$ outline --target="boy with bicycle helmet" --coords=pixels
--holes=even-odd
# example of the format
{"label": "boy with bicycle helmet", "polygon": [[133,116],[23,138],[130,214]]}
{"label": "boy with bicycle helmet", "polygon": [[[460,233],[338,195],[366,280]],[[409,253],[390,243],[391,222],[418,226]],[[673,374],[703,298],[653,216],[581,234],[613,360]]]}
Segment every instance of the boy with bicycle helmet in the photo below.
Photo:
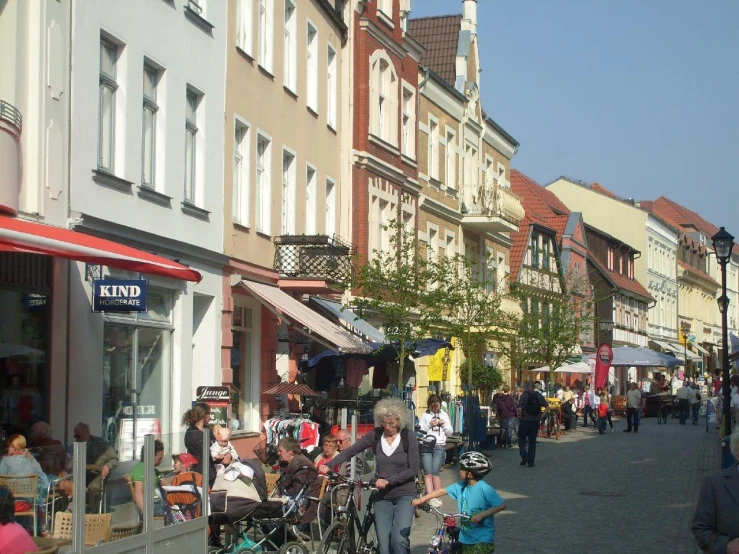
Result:
{"label": "boy with bicycle helmet", "polygon": [[447,494],[457,501],[459,512],[468,515],[469,519],[462,519],[459,540],[462,545],[462,554],[492,554],[495,549],[494,539],[495,533],[494,514],[506,509],[506,504],[491,485],[482,480],[492,469],[492,464],[486,456],[478,452],[470,451],[461,456],[459,462],[459,471],[460,481],[445,488],[436,490],[413,501],[413,506],[418,506],[431,499],[440,497]]}

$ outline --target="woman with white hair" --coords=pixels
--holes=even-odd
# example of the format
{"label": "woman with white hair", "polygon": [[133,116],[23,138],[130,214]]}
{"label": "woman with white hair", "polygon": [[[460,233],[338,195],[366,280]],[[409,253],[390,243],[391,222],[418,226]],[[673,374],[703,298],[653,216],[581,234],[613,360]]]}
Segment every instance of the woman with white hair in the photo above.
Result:
{"label": "woman with white hair", "polygon": [[[367,449],[371,449],[375,451],[377,486],[379,492],[374,504],[376,535],[377,533],[379,554],[410,554],[410,534],[414,511],[411,502],[416,496],[415,478],[419,469],[419,452],[417,439],[408,430],[410,411],[402,400],[395,398],[386,398],[377,403],[374,410],[374,417],[377,427],[331,460],[335,465],[339,465]],[[325,474],[329,472],[329,467],[324,465],[318,470]]]}
{"label": "woman with white hair", "polygon": [[735,463],[726,469],[710,474],[706,477],[702,487],[691,527],[699,547],[705,552],[712,552],[716,554],[739,554],[739,463],[739,429],[735,429],[730,438],[730,447]]}

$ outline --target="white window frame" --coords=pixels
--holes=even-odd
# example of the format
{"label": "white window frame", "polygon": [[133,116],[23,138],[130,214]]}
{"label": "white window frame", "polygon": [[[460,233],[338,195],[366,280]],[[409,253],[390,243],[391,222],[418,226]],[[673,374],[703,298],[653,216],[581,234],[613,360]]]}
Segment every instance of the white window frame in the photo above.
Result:
{"label": "white window frame", "polygon": [[274,0],[259,0],[258,25],[258,64],[271,75],[273,71],[274,45]]}
{"label": "white window frame", "polygon": [[297,95],[297,4],[292,0],[284,0],[284,31],[283,54],[283,85],[289,90]]}
{"label": "white window frame", "polygon": [[[116,92],[119,87],[117,80],[117,64],[120,53],[120,46],[108,39],[101,36],[99,50],[100,57],[99,66],[98,147],[98,168],[113,173],[115,169],[116,107]],[[110,108],[104,118],[104,106],[106,94],[110,97]],[[104,55],[110,60],[111,72],[103,69]]]}
{"label": "white window frame", "polygon": [[326,177],[325,200],[325,234],[331,236],[336,234],[336,205],[337,185],[335,180],[330,177]]}
{"label": "white window frame", "polygon": [[283,145],[282,151],[281,194],[281,235],[294,235],[296,231],[296,211],[295,207],[296,201],[296,181],[297,155],[293,150]]}
{"label": "white window frame", "polygon": [[393,146],[398,146],[398,126],[399,112],[398,108],[399,80],[392,61],[384,50],[378,48],[370,59],[370,123],[369,132],[376,137]]}
{"label": "white window frame", "polygon": [[378,0],[378,10],[388,17],[392,21],[392,12],[393,0]]}
{"label": "white window frame", "polygon": [[428,120],[428,168],[427,168],[429,177],[437,181],[439,180],[439,171],[440,161],[439,157],[440,151],[440,142],[439,138],[440,123],[438,119],[429,113]]}
{"label": "white window frame", "polygon": [[327,124],[332,130],[337,130],[337,114],[338,92],[338,56],[337,51],[330,42],[327,46],[327,88],[326,92],[327,110]]}
{"label": "white window frame", "polygon": [[402,81],[401,91],[402,97],[402,114],[401,153],[412,159],[416,159],[416,142],[415,138],[416,118],[416,102],[415,89],[406,82]]}
{"label": "white window frame", "polygon": [[432,263],[438,262],[439,258],[439,246],[440,234],[438,225],[431,223],[427,223],[427,260]]}
{"label": "white window frame", "polygon": [[305,235],[315,235],[318,233],[317,228],[317,186],[318,176],[316,167],[309,163],[306,163],[306,178],[305,199],[306,203],[305,210]]}
{"label": "white window frame", "polygon": [[236,45],[239,49],[250,57],[253,57],[253,23],[254,7],[253,0],[237,0],[237,22]]}
{"label": "white window frame", "polygon": [[[184,201],[193,204],[197,204],[199,192],[197,171],[199,167],[197,163],[199,148],[199,141],[202,140],[198,133],[197,120],[197,112],[202,102],[203,95],[194,89],[188,86],[186,93],[186,107],[185,130],[186,132],[185,151]],[[188,147],[188,137],[190,144]],[[190,158],[188,162],[188,154]]]}
{"label": "white window frame", "polygon": [[249,227],[250,174],[251,124],[237,116],[234,122],[234,161],[232,191],[232,220],[244,227]]}
{"label": "white window frame", "polygon": [[306,106],[316,114],[318,113],[318,52],[319,36],[317,27],[309,19],[307,22],[306,45]]}
{"label": "white window frame", "polygon": [[457,169],[456,134],[451,128],[447,127],[445,132],[446,136],[446,149],[445,178],[445,186],[449,189],[456,189],[456,173]]}
{"label": "white window frame", "polygon": [[455,233],[447,230],[445,233],[445,256],[447,260],[451,260],[457,253],[456,241],[456,237]]}
{"label": "white window frame", "polygon": [[[256,218],[255,225],[257,232],[271,236],[271,167],[272,139],[269,135],[257,130],[256,151],[256,181],[255,185],[256,199]],[[260,156],[260,149],[262,149],[262,153]]]}
{"label": "white window frame", "polygon": [[[141,143],[142,151],[142,173],[141,184],[152,189],[156,189],[156,169],[157,121],[156,117],[159,107],[157,103],[157,89],[160,76],[160,70],[149,63],[145,61],[143,68],[143,84],[142,97],[143,101],[142,118],[142,139]],[[151,132],[147,140],[146,125],[147,117],[151,117]],[[147,93],[146,87],[147,77],[153,77],[151,84],[151,90]]]}

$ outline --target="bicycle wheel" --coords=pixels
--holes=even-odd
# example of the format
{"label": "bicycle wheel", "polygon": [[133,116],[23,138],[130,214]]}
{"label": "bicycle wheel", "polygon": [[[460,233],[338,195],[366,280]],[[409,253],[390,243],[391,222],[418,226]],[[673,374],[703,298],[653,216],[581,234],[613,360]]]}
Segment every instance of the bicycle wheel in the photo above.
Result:
{"label": "bicycle wheel", "polygon": [[374,516],[369,520],[364,522],[363,524],[367,525],[363,532],[360,535],[357,542],[357,554],[376,554],[378,550],[378,543],[374,521]]}
{"label": "bicycle wheel", "polygon": [[297,542],[289,542],[280,547],[280,554],[310,554],[310,553],[307,547]]}
{"label": "bicycle wheel", "polygon": [[349,543],[347,536],[345,523],[341,521],[335,521],[327,528],[316,550],[316,554],[342,554],[348,551]]}

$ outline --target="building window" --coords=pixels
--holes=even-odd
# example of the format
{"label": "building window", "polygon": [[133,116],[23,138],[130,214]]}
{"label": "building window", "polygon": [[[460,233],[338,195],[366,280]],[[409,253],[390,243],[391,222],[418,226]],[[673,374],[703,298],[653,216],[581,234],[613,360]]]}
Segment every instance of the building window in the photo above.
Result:
{"label": "building window", "polygon": [[337,129],[337,97],[338,93],[337,82],[338,77],[337,68],[337,56],[336,51],[333,46],[329,44],[327,48],[327,124],[333,129]]}
{"label": "building window", "polygon": [[202,17],[206,16],[205,15],[205,6],[206,0],[188,0],[188,8],[190,9]]}
{"label": "building window", "polygon": [[447,132],[446,137],[446,167],[445,184],[447,188],[454,189],[456,188],[456,143],[455,145],[456,138],[454,132]]}
{"label": "building window", "polygon": [[543,244],[543,254],[542,265],[543,269],[548,270],[550,269],[550,240],[544,237]]}
{"label": "building window", "polygon": [[237,9],[237,23],[236,46],[249,56],[253,55],[253,0],[238,0]]}
{"label": "building window", "polygon": [[309,235],[313,235],[317,234],[317,220],[316,183],[316,172],[314,168],[308,165],[306,173],[306,187],[305,230],[305,234]]}
{"label": "building window", "polygon": [[118,46],[107,40],[101,38],[100,46],[99,91],[99,115],[98,138],[98,167],[111,172],[114,172],[115,140],[115,125],[116,93],[118,86],[116,79],[118,54]]}
{"label": "building window", "polygon": [[197,110],[201,100],[201,96],[189,88],[186,95],[186,118],[185,127],[186,131],[185,150],[185,201],[193,203],[196,203],[198,190],[197,189],[196,164],[197,154],[197,135],[198,131],[197,122]]}
{"label": "building window", "polygon": [[454,234],[447,231],[445,237],[445,254],[447,259],[450,260],[456,255],[455,238]]}
{"label": "building window", "polygon": [[378,0],[378,9],[385,14],[388,18],[392,18],[392,10],[393,0]]}
{"label": "building window", "polygon": [[292,0],[285,0],[284,27],[284,44],[283,48],[284,60],[284,70],[283,83],[285,87],[294,92],[297,92],[297,22],[296,7]]}
{"label": "building window", "polygon": [[274,23],[274,0],[259,0],[259,12],[258,29],[259,33],[258,54],[258,64],[272,74],[273,68]]}
{"label": "building window", "polygon": [[428,152],[428,171],[429,177],[438,180],[439,176],[439,122],[429,119]]}
{"label": "building window", "polygon": [[539,267],[539,236],[536,234],[532,234],[529,247],[531,260],[531,266],[537,268]]}
{"label": "building window", "polygon": [[150,65],[145,64],[143,74],[143,110],[142,133],[142,185],[155,188],[156,130],[156,114],[158,110],[157,97],[158,71]]}
{"label": "building window", "polygon": [[307,32],[307,49],[306,82],[307,90],[306,101],[307,105],[313,112],[317,113],[318,93],[318,30],[310,23],[308,23]]}
{"label": "building window", "polygon": [[612,246],[608,246],[607,259],[607,269],[613,271],[614,263],[614,253],[613,248]]}
{"label": "building window", "polygon": [[295,155],[283,149],[282,166],[282,189],[281,234],[285,235],[290,234],[295,234],[295,164]]}
{"label": "building window", "polygon": [[232,320],[232,345],[230,359],[230,365],[233,371],[233,384],[240,393],[238,406],[234,406],[234,416],[239,418],[241,429],[254,431],[260,429],[259,408],[260,387],[259,383],[260,375],[259,371],[253,371],[254,366],[253,362],[255,355],[259,356],[258,337],[255,326],[260,320],[255,314],[260,312],[258,307],[250,307],[235,305]]}
{"label": "building window", "polygon": [[261,135],[257,138],[256,183],[256,228],[258,232],[269,235],[271,234],[270,226],[271,222],[271,177],[270,173],[271,163],[271,144],[269,139]]}
{"label": "building window", "polygon": [[403,86],[403,99],[402,106],[403,110],[402,117],[402,153],[410,158],[415,159],[415,95],[413,90]]}
{"label": "building window", "polygon": [[327,178],[326,182],[325,199],[325,229],[326,235],[331,236],[335,234],[336,230],[336,185],[334,181]]}
{"label": "building window", "polygon": [[428,253],[428,261],[433,264],[437,261],[438,257],[438,247],[439,249],[438,240],[438,229],[430,227],[428,229],[428,241],[427,245]]}
{"label": "building window", "polygon": [[397,97],[398,93],[397,78],[388,59],[381,57],[372,62],[370,78],[370,95],[371,99],[370,110],[370,132],[389,144],[397,145],[398,137],[397,129],[398,119]]}
{"label": "building window", "polygon": [[233,221],[245,226],[249,225],[248,213],[249,203],[249,160],[250,138],[248,125],[242,122],[237,120],[235,124],[234,139],[234,157],[233,174],[232,197],[233,202],[232,209],[232,215]]}

